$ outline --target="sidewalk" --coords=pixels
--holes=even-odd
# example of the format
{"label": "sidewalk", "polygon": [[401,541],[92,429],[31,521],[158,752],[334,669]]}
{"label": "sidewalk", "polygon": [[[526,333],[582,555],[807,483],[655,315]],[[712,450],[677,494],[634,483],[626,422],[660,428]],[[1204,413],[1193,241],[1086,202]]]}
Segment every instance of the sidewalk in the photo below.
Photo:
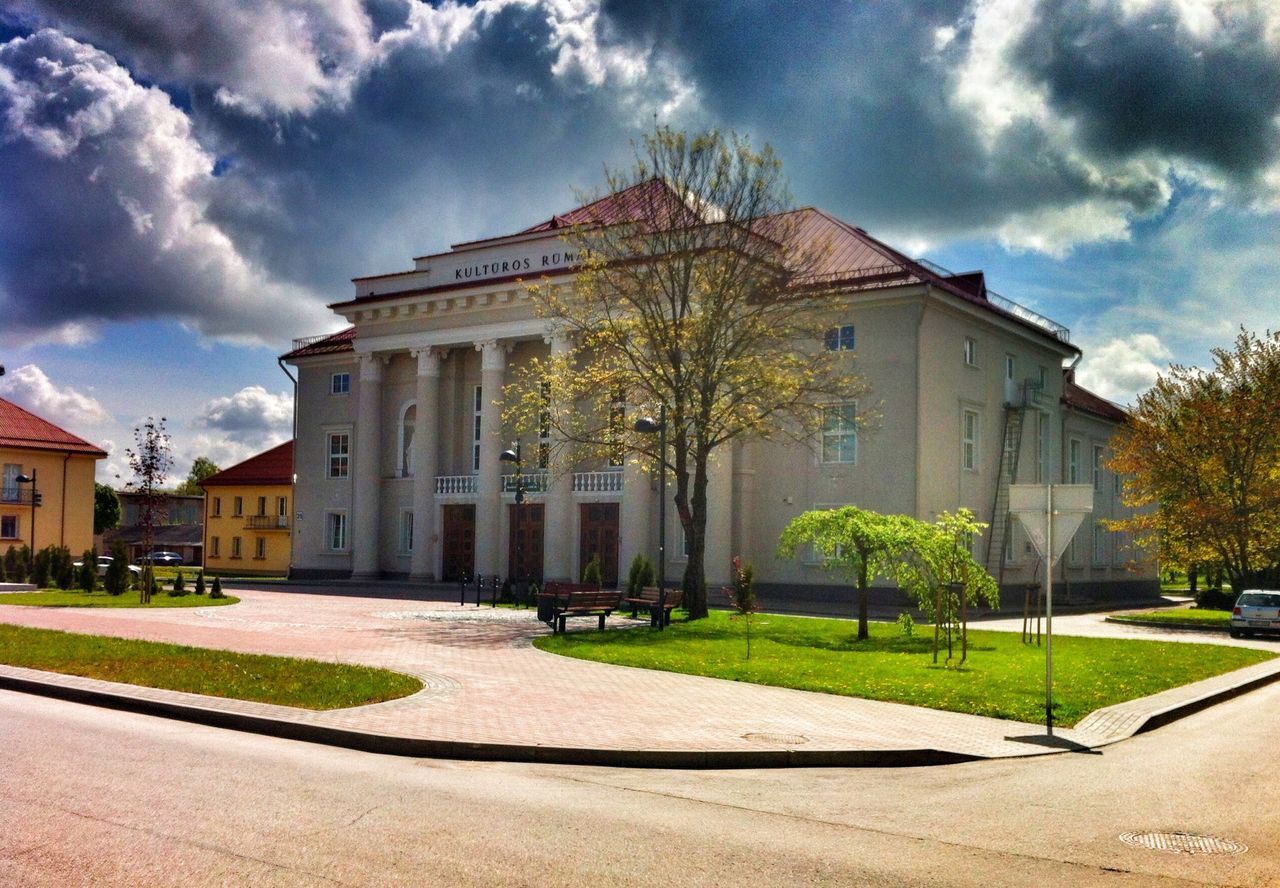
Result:
{"label": "sidewalk", "polygon": [[[1105,745],[1280,677],[1280,659],[1092,714],[1073,729],[1058,730],[1050,742],[1042,726],[880,702],[573,660],[534,650],[530,640],[548,631],[530,612],[447,603],[237,589],[242,603],[231,607],[151,610],[25,608],[0,604],[0,621],[32,626],[386,667],[420,677],[425,688],[409,698],[352,709],[318,712],[153,689],[0,666],[0,686],[226,727],[379,752],[440,757],[650,767],[720,767],[917,765],[1033,755]],[[612,617],[611,625],[631,624],[625,617]]]}

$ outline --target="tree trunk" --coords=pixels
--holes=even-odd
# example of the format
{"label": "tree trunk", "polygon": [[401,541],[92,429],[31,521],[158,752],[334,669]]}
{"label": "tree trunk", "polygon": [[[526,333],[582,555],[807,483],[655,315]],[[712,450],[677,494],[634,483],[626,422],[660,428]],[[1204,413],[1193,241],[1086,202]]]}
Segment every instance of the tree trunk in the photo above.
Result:
{"label": "tree trunk", "polygon": [[689,545],[688,560],[683,582],[684,599],[690,619],[702,619],[708,616],[705,570],[705,537],[707,518],[707,489],[708,485],[707,458],[705,454],[697,454],[694,460],[694,472],[690,505]]}
{"label": "tree trunk", "polygon": [[861,641],[869,638],[868,615],[869,606],[868,601],[868,571],[866,559],[864,556],[860,561],[858,584],[858,626],[857,639]]}

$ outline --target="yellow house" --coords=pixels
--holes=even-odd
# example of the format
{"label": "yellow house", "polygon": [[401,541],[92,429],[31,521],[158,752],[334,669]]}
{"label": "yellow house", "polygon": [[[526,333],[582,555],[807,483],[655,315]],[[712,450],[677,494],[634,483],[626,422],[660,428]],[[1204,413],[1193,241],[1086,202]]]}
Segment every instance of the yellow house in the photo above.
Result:
{"label": "yellow house", "polygon": [[105,451],[0,397],[0,468],[3,472],[0,488],[0,556],[11,547],[30,545],[33,549],[53,545],[66,546],[76,558],[93,546],[94,486],[96,461],[107,456]]}
{"label": "yellow house", "polygon": [[291,557],[291,535],[290,504],[293,480],[293,442],[290,441],[213,475],[200,484],[205,491],[204,564],[206,572],[237,575],[286,575],[289,569]]}

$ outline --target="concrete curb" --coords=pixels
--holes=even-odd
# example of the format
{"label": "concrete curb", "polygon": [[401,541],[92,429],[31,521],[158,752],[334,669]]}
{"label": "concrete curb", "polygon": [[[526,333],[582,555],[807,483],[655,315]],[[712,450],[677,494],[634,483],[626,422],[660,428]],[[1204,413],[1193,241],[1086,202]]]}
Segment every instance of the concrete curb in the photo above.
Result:
{"label": "concrete curb", "polygon": [[703,750],[623,749],[505,744],[397,737],[234,712],[174,702],[150,700],[127,694],[75,687],[54,682],[0,675],[0,688],[75,702],[217,727],[380,754],[427,758],[660,769],[741,769],[819,767],[909,767],[952,764],[978,760],[982,757],[935,749],[838,750]]}
{"label": "concrete curb", "polygon": [[1188,623],[1178,623],[1165,621],[1123,619],[1116,619],[1112,617],[1106,617],[1104,621],[1118,625],[1136,626],[1179,631],[1188,631],[1223,634],[1227,634],[1229,630],[1225,628]]}
{"label": "concrete curb", "polygon": [[1229,700],[1280,680],[1280,668],[1269,673],[1223,688],[1208,692],[1198,697],[1149,713],[1131,733],[1130,736],[1150,731],[1206,709],[1215,704]]}

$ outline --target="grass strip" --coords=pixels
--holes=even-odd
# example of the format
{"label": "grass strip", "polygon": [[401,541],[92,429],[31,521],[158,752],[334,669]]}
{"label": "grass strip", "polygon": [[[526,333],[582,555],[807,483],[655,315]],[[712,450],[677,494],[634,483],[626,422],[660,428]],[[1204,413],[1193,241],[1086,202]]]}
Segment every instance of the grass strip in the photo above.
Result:
{"label": "grass strip", "polygon": [[133,589],[115,597],[103,591],[88,593],[78,590],[46,589],[41,591],[0,594],[0,605],[10,605],[56,607],[125,608],[168,608],[218,606],[239,603],[239,598],[230,595],[219,599],[211,598],[209,594],[199,595],[189,592],[176,597],[163,589],[153,595],[150,604],[141,604],[139,591]]}
{"label": "grass strip", "polygon": [[407,696],[423,687],[417,678],[384,669],[194,647],[0,624],[0,663],[33,669],[156,688],[315,710],[328,710],[359,706]]}
{"label": "grass strip", "polygon": [[[935,666],[931,655],[932,629],[921,625],[914,636],[904,637],[896,623],[871,623],[869,640],[857,642],[854,621],[759,614],[752,619],[752,659],[746,660],[745,620],[715,611],[705,620],[673,624],[667,632],[652,632],[647,627],[604,632],[580,631],[538,638],[534,644],[542,650],[582,659],[893,702],[1035,723],[1044,720],[1045,648],[1023,644],[1019,633],[969,630],[969,659],[963,668],[947,667],[945,645]],[[1093,710],[1220,674],[1275,657],[1272,652],[1223,646],[1156,641],[1055,636],[1054,643],[1054,701],[1057,724],[1070,727]]]}
{"label": "grass strip", "polygon": [[1108,618],[1113,622],[1153,622],[1174,625],[1190,625],[1200,627],[1217,627],[1225,630],[1230,628],[1231,611],[1225,610],[1181,608],[1173,610],[1164,610],[1140,613],[1114,614]]}

